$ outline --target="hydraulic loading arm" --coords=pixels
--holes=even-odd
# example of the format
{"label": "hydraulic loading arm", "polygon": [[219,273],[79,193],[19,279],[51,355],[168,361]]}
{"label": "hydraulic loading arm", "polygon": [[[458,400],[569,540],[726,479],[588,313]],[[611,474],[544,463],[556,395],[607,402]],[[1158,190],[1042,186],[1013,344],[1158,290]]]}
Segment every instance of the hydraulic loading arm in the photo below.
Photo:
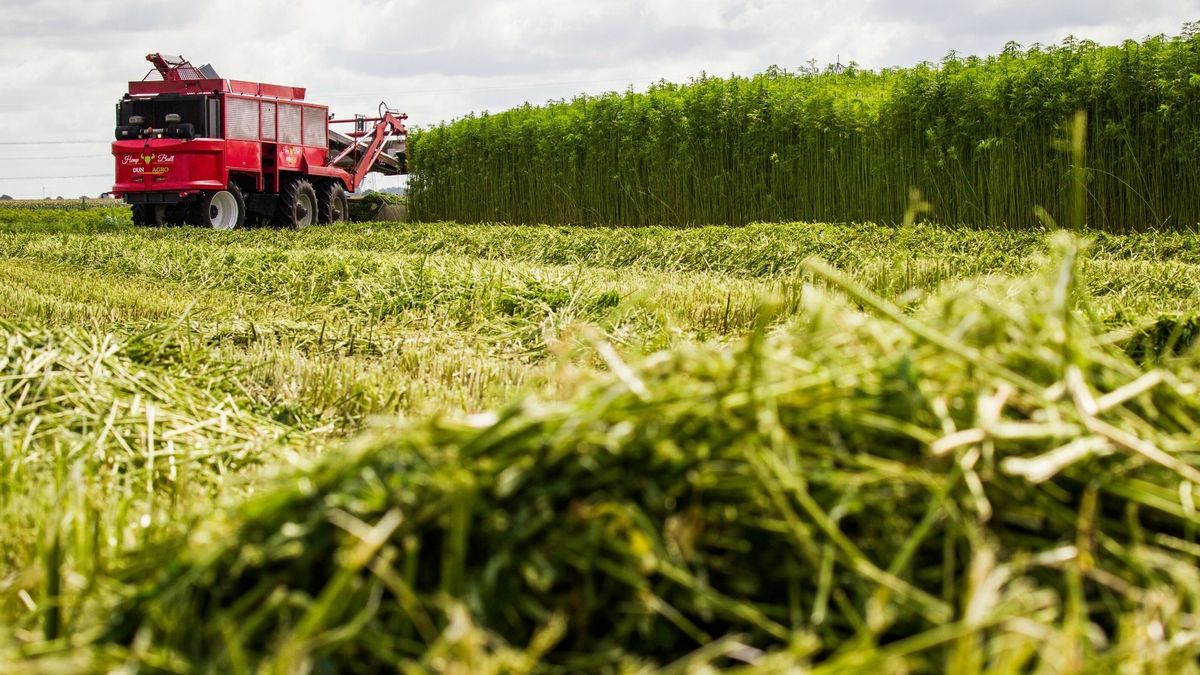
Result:
{"label": "hydraulic loading arm", "polygon": [[[329,124],[352,123],[356,125],[354,132],[348,135],[354,140],[328,163],[334,166],[345,165],[348,159],[353,163],[349,168],[352,191],[356,191],[368,172],[374,170],[389,169],[385,173],[405,173],[403,162],[389,162],[387,167],[376,166],[389,142],[396,141],[403,141],[407,134],[407,130],[404,125],[407,115],[388,109],[381,104],[380,116],[375,118],[356,117],[352,119],[330,120]],[[370,140],[364,148],[360,139],[370,136]],[[374,122],[374,128],[370,130],[364,128],[367,122]]]}

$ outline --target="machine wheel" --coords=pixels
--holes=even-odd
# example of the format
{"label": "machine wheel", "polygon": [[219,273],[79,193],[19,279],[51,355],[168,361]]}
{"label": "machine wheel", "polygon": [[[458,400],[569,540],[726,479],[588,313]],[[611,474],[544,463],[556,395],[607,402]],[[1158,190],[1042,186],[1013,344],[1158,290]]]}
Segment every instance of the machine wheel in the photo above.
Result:
{"label": "machine wheel", "polygon": [[160,220],[162,224],[175,226],[178,225],[185,225],[191,222],[194,211],[194,205],[190,206],[183,204],[167,205]]}
{"label": "machine wheel", "polygon": [[246,209],[243,196],[238,188],[231,183],[226,190],[214,192],[207,192],[202,195],[191,210],[191,221],[195,226],[210,228],[216,230],[228,230],[243,227],[246,216]]}
{"label": "machine wheel", "polygon": [[306,179],[296,178],[285,183],[279,193],[274,223],[276,226],[297,229],[302,229],[317,221],[318,213],[318,201],[316,193],[311,184]]}
{"label": "machine wheel", "polygon": [[348,199],[344,187],[336,181],[332,181],[322,186],[318,195],[319,207],[319,222],[324,224],[341,222],[348,219]]}
{"label": "machine wheel", "polygon": [[164,225],[166,221],[166,205],[160,204],[134,204],[132,207],[132,221],[135,226],[142,227],[156,227]]}

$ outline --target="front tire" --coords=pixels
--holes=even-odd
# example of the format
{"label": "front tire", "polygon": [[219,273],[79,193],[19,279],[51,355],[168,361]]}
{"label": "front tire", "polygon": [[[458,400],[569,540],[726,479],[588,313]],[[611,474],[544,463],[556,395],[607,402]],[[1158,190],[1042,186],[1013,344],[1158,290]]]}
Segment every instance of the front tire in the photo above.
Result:
{"label": "front tire", "polygon": [[300,230],[317,221],[318,215],[318,200],[315,190],[307,180],[301,178],[297,178],[286,182],[281,189],[278,197],[277,208],[274,221],[277,226]]}
{"label": "front tire", "polygon": [[348,200],[345,190],[341,184],[334,180],[323,186],[318,196],[319,204],[319,222],[325,224],[342,222],[348,219]]}
{"label": "front tire", "polygon": [[197,226],[224,231],[240,228],[244,225],[246,217],[246,209],[244,199],[239,189],[231,183],[226,190],[204,193],[195,205],[192,212],[192,223]]}

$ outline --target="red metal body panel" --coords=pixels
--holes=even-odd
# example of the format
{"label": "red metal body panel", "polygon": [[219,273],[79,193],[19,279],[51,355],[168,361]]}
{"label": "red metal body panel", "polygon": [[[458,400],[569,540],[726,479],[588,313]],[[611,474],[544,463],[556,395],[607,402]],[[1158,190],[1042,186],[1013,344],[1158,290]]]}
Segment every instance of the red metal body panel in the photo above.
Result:
{"label": "red metal body panel", "polygon": [[303,100],[306,92],[305,88],[235,80],[215,79],[199,79],[193,80],[158,81],[129,81],[129,93],[135,95],[150,95],[166,93],[186,94],[193,93],[228,93],[271,97],[299,101]]}
{"label": "red metal body panel", "polygon": [[183,94],[214,93],[224,91],[225,80],[203,80],[165,81],[129,81],[129,93],[135,95],[152,95],[166,93],[176,93]]}
{"label": "red metal body panel", "polygon": [[257,172],[262,170],[262,156],[260,143],[256,141],[225,140],[225,164],[228,170],[241,170]]}
{"label": "red metal body panel", "polygon": [[236,80],[227,80],[228,92],[293,100],[298,101],[303,101],[306,93],[306,88]]}
{"label": "red metal body panel", "polygon": [[[315,148],[306,146],[302,148],[303,164],[303,168],[307,169],[325,166],[326,160],[328,153],[328,148]],[[342,171],[343,175],[346,172]]]}
{"label": "red metal body panel", "polygon": [[150,139],[131,141],[115,141],[112,147],[115,163],[116,181],[112,191],[117,197],[132,192],[158,191],[183,192],[224,189],[227,185],[227,169],[224,163],[226,141],[197,139],[189,141],[167,139]]}
{"label": "red metal body panel", "polygon": [[301,146],[293,145],[278,145],[276,151],[277,156],[276,163],[279,168],[297,171],[301,170],[303,164],[304,154],[304,150]]}
{"label": "red metal body panel", "polygon": [[317,176],[334,178],[342,181],[345,187],[349,188],[346,180],[347,172],[339,168],[324,166],[308,166],[306,173]]}

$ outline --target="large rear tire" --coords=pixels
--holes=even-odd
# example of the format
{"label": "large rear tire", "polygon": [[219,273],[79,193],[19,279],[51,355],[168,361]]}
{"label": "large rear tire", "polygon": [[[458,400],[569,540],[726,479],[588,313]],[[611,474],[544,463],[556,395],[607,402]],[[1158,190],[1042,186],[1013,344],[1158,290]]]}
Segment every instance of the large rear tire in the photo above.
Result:
{"label": "large rear tire", "polygon": [[244,199],[239,189],[231,183],[226,190],[204,193],[192,208],[190,221],[196,226],[225,231],[240,228],[244,225],[246,217],[246,209]]}
{"label": "large rear tire", "polygon": [[274,222],[276,226],[302,230],[318,220],[318,201],[316,193],[310,182],[302,178],[294,178],[284,183],[279,193]]}
{"label": "large rear tire", "polygon": [[330,181],[329,183],[322,185],[318,195],[319,207],[319,222],[323,224],[338,223],[348,219],[348,199],[344,187],[336,181]]}

